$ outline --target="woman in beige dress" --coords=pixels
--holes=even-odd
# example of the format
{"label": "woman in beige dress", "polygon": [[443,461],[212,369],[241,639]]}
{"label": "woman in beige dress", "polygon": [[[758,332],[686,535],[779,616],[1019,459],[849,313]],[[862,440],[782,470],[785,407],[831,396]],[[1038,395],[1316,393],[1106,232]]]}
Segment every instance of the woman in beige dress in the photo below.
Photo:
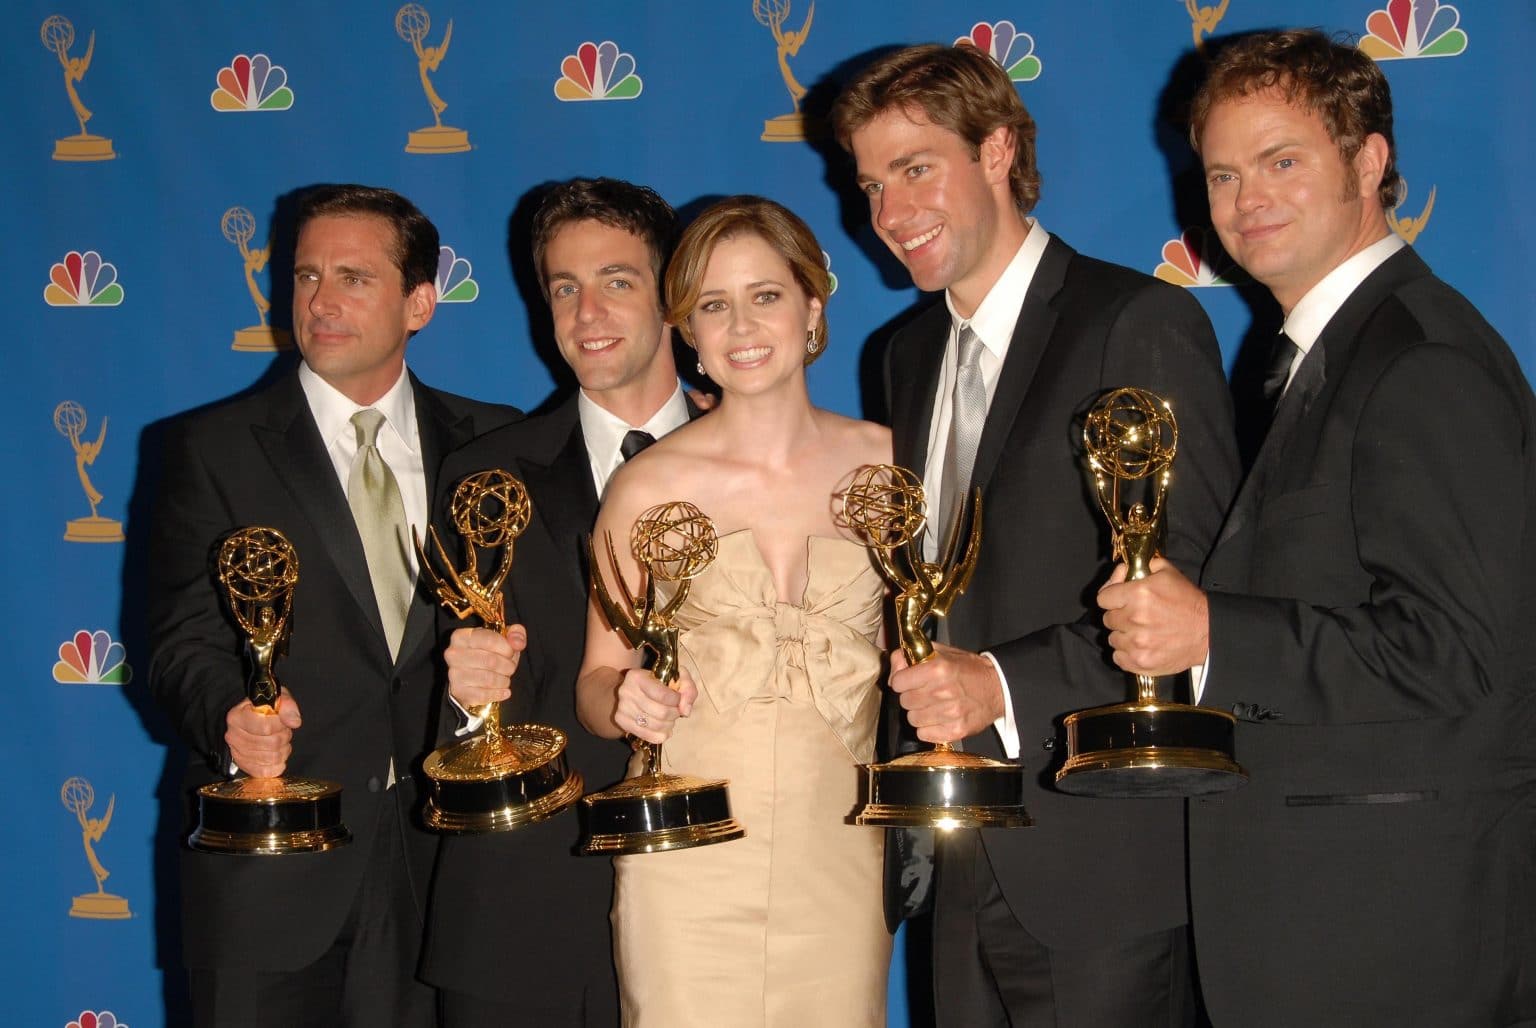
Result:
{"label": "woman in beige dress", "polygon": [[627,580],[638,581],[638,568],[623,545],[638,514],[665,501],[688,500],[710,517],[720,538],[717,558],[693,583],[680,610],[682,670],[675,690],[663,687],[593,609],[578,692],[578,713],[593,733],[665,742],[662,770],[728,781],[733,812],[746,830],[745,838],[703,847],[615,858],[614,945],[626,1026],[883,1026],[891,940],[883,925],[881,897],[882,832],[847,823],[858,800],[859,764],[872,760],[878,708],[884,585],[863,547],[836,524],[834,496],[858,467],[891,460],[889,430],[811,406],[804,369],[825,349],[829,282],[820,247],[803,221],[778,204],[757,197],[733,197],[711,206],[687,229],[666,275],[668,317],[697,351],[702,369],[722,390],[718,408],[663,438],[625,465],[609,484],[595,534],[611,533]]}

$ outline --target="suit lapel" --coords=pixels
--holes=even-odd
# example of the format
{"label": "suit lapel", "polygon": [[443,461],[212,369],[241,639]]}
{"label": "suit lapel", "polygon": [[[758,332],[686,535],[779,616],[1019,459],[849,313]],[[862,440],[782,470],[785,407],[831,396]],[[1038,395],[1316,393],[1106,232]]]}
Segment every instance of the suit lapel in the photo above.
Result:
{"label": "suit lapel", "polygon": [[1053,302],[1063,286],[1073,250],[1052,236],[1048,243],[1026,293],[992,400],[989,406],[977,452],[972,478],[972,485],[984,487],[990,479],[1013,427],[1056,324],[1057,314]]}
{"label": "suit lapel", "polygon": [[555,552],[575,557],[575,561],[561,561],[561,567],[574,571],[574,578],[564,585],[585,596],[588,570],[585,537],[595,518],[599,503],[577,411],[577,404],[574,397],[550,416],[550,447],[538,454],[528,456],[520,462],[526,486],[534,498],[533,519],[550,539]]}
{"label": "suit lapel", "polygon": [[329,543],[324,554],[300,554],[301,561],[330,559],[356,603],[377,632],[382,644],[383,632],[361,542],[347,500],[304,397],[295,373],[274,387],[274,401],[268,423],[252,425],[254,438],[272,465],[275,474],[317,536]]}
{"label": "suit lapel", "polygon": [[[412,374],[409,381],[413,390],[426,485],[426,494],[430,501],[437,496],[438,476],[445,455],[474,438],[473,417],[457,416],[445,405],[436,392],[426,387]],[[418,574],[417,586],[398,651],[397,663],[402,661],[420,645],[435,645],[434,632],[436,622],[435,599],[423,581],[424,575]],[[371,598],[371,581],[364,581],[367,587]],[[419,531],[425,532],[425,526],[420,526]]]}
{"label": "suit lapel", "polygon": [[1251,524],[1257,511],[1287,452],[1308,423],[1307,416],[1332,381],[1336,388],[1359,334],[1369,318],[1393,291],[1408,280],[1430,274],[1429,268],[1409,247],[1405,247],[1372,272],[1350,296],[1330,320],[1302,362],[1276,408],[1274,419],[1213,549],[1218,548]]}
{"label": "suit lapel", "polygon": [[949,318],[946,306],[940,302],[925,312],[911,328],[912,342],[893,352],[890,364],[890,394],[893,434],[893,456],[896,463],[913,471],[921,476],[926,465],[929,430],[934,411],[934,395],[941,369],[949,332]]}

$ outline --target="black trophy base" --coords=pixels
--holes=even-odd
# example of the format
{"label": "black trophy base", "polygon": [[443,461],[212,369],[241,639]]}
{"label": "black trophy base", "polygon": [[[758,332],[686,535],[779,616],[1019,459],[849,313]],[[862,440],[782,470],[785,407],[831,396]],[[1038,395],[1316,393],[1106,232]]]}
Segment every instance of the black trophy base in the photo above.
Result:
{"label": "black trophy base", "polygon": [[536,725],[515,725],[499,729],[495,735],[481,735],[435,751],[424,761],[423,769],[431,786],[422,821],[431,829],[448,834],[473,834],[507,831],[549,819],[573,805],[581,797],[584,785],[581,775],[570,770],[565,755],[566,737],[560,730]]}
{"label": "black trophy base", "polygon": [[187,840],[191,849],[211,853],[267,856],[319,852],[349,843],[353,837],[341,820],[341,787],[333,783],[299,778],[245,778],[203,786],[197,791],[199,822]]}
{"label": "black trophy base", "polygon": [[736,840],[746,835],[743,827],[731,814],[726,782],[655,772],[630,778],[609,789],[582,798],[587,821],[579,852],[588,855],[628,855],[697,847]]}
{"label": "black trophy base", "polygon": [[1028,827],[1034,823],[1024,807],[1025,775],[1021,767],[965,752],[944,748],[905,754],[887,763],[868,765],[868,798],[852,819],[856,825],[892,828],[1001,828]]}
{"label": "black trophy base", "polygon": [[1235,717],[1223,711],[1190,705],[1154,702],[1122,704],[1077,712],[1065,718],[1068,758],[1056,775],[1056,788],[1069,794],[1114,798],[1184,797],[1224,792],[1245,784],[1248,776],[1234,757]]}

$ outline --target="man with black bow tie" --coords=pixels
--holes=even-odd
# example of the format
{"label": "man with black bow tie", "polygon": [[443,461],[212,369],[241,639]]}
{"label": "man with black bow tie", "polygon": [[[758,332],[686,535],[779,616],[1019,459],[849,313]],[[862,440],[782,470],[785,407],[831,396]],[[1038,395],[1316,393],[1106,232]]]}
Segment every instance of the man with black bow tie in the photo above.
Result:
{"label": "man with black bow tie", "polygon": [[1274,295],[1286,317],[1272,377],[1278,400],[1268,435],[1196,588],[1171,565],[1154,560],[1150,577],[1126,584],[1121,567],[1099,595],[1118,665],[1155,676],[1203,665],[1196,683],[1200,702],[1238,715],[1237,754],[1252,776],[1244,790],[1189,801],[1190,894],[1200,985],[1216,1026],[1536,1024],[1536,637],[1529,626],[1536,609],[1536,400],[1501,337],[1390,230],[1385,216],[1398,195],[1390,91],[1380,68],[1359,50],[1310,31],[1259,34],[1238,40],[1215,59],[1194,104],[1191,138],[1205,165],[1212,220],[1229,254]]}
{"label": "man with black bow tie", "polygon": [[[574,686],[583,651],[587,604],[586,540],[608,479],[623,461],[697,412],[679,385],[659,284],[675,229],[675,213],[651,189],[601,177],[563,182],[545,195],[532,224],[534,262],[550,307],[557,346],[581,385],[577,394],[548,414],[487,435],[447,458],[441,473],[445,496],[457,480],[487,468],[504,467],[524,482],[532,504],[532,523],[519,539],[505,592],[509,627],[506,638],[482,628],[459,628],[446,651],[450,702],[444,713],[468,731],[464,708],[505,699],[503,720],[551,725],[567,733],[569,762],[593,791],[622,779],[629,748],[586,732],[576,721]],[[445,837],[435,874],[423,974],[442,989],[444,1026],[611,1026],[619,1020],[608,920],[612,888],[611,863],[574,855],[579,821],[572,814],[507,833]]]}

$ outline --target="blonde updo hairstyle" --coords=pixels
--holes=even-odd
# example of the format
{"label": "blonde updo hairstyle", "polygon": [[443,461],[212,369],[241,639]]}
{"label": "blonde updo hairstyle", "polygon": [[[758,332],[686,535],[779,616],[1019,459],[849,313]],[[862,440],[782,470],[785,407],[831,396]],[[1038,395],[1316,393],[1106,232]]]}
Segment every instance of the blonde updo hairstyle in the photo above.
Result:
{"label": "blonde updo hairstyle", "polygon": [[676,326],[689,346],[697,348],[689,318],[696,311],[706,267],[718,242],[750,234],[759,237],[787,262],[796,283],[808,297],[820,301],[822,309],[817,325],[808,339],[804,364],[809,365],[825,351],[827,343],[826,303],[830,295],[830,275],[823,261],[823,252],[810,228],[798,216],[773,200],[751,195],[737,195],[720,200],[704,210],[684,231],[665,274],[666,320]]}

